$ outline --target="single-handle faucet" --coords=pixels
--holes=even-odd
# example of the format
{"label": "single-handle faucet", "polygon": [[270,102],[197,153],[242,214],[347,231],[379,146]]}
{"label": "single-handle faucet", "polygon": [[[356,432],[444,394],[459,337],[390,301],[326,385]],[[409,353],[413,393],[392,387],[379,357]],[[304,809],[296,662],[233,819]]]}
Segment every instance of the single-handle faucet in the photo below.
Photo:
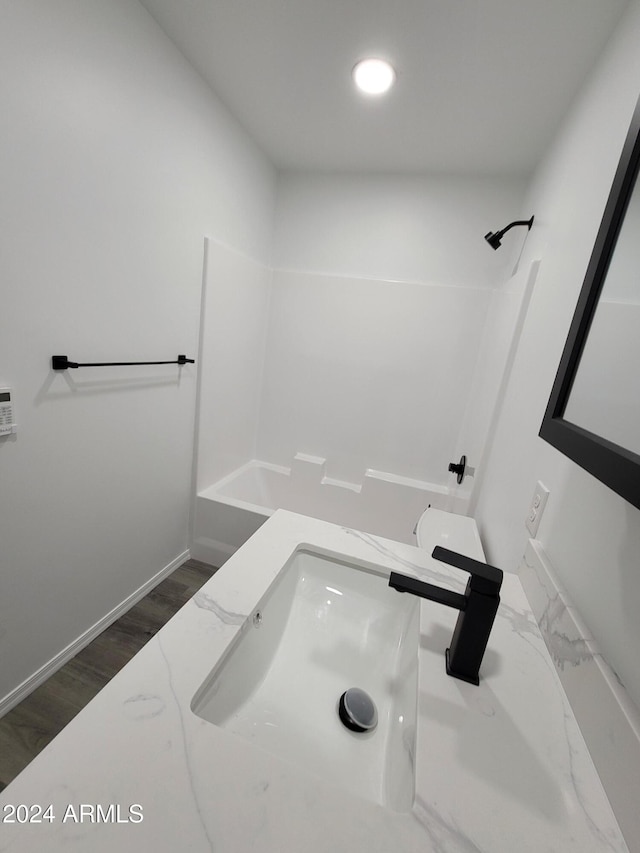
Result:
{"label": "single-handle faucet", "polygon": [[450,645],[446,650],[446,670],[449,675],[476,685],[479,685],[479,671],[500,600],[499,593],[503,578],[502,570],[437,545],[432,552],[433,558],[470,573],[464,594],[459,594],[399,573],[391,572],[388,585],[400,592],[407,592],[460,610]]}

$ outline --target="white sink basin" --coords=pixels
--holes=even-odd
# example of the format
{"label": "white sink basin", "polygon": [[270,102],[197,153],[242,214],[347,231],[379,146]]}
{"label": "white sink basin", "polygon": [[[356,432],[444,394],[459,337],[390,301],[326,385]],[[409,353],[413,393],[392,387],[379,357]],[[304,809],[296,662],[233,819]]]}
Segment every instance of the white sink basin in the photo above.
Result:
{"label": "white sink basin", "polygon": [[[284,567],[225,654],[192,699],[191,708],[199,716],[358,795],[400,811],[409,811],[413,801],[417,690],[417,655],[419,636],[419,602],[412,596],[399,594],[388,587],[388,576],[374,567],[352,565],[306,550],[298,550]],[[342,694],[351,687],[362,688],[375,701],[379,721],[374,731],[357,733],[346,728],[338,717],[338,703]]]}

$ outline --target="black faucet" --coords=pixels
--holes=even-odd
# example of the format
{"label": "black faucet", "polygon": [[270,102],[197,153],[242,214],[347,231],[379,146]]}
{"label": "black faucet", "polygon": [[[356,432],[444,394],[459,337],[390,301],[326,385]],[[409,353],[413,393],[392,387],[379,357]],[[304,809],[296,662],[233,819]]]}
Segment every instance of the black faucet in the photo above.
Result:
{"label": "black faucet", "polygon": [[459,594],[399,573],[391,572],[388,585],[400,592],[407,592],[460,610],[450,646],[446,651],[446,670],[449,675],[476,685],[479,685],[479,670],[500,600],[499,593],[503,578],[502,570],[437,545],[432,552],[433,558],[470,573],[464,594]]}

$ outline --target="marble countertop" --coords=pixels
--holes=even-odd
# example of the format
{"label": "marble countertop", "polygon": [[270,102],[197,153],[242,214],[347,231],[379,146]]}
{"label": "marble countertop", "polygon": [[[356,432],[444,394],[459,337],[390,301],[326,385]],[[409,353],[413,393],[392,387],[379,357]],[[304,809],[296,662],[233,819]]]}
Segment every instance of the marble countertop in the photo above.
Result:
{"label": "marble countertop", "polygon": [[[463,592],[467,576],[432,559],[427,551],[279,510],[56,738],[0,795],[0,851],[89,851],[99,853],[178,850],[281,853],[335,851],[449,853],[559,853],[627,850],[517,576],[505,575],[500,605],[477,687],[446,676],[443,656],[458,615],[453,610],[422,600],[415,802],[411,812],[400,813],[346,792],[196,716],[190,709],[191,699],[284,563],[300,544],[417,576]],[[26,822],[6,822],[16,806],[27,806],[13,816],[29,817]]]}

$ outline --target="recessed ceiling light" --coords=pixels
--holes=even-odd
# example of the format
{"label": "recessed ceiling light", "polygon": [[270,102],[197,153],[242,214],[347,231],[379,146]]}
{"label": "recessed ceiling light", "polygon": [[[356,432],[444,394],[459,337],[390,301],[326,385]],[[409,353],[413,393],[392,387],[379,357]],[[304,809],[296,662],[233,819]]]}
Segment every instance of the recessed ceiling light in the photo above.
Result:
{"label": "recessed ceiling light", "polygon": [[357,63],[353,70],[353,76],[356,86],[363,92],[367,94],[376,95],[382,94],[389,90],[395,80],[395,72],[392,66],[388,62],[378,59],[366,59]]}

